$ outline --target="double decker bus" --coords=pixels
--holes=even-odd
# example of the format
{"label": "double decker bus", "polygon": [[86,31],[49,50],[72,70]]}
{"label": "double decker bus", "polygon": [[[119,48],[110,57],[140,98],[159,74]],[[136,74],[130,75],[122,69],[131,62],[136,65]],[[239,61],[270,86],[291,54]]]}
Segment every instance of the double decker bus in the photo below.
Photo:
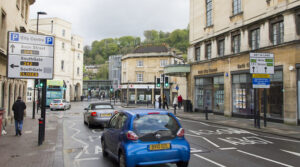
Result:
{"label": "double decker bus", "polygon": [[47,87],[46,102],[46,106],[49,106],[52,100],[55,99],[64,99],[65,97],[65,85],[63,81],[61,80],[47,80]]}

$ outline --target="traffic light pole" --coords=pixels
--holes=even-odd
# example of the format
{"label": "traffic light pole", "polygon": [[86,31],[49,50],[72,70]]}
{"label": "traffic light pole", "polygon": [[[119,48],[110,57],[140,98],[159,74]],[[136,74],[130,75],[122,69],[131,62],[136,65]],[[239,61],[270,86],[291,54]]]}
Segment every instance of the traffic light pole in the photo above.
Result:
{"label": "traffic light pole", "polygon": [[45,79],[40,80],[41,82],[42,92],[41,109],[41,118],[39,120],[39,127],[40,125],[39,129],[38,140],[39,145],[41,145],[45,139],[45,135],[46,113],[46,90],[47,84],[46,86],[47,80]]}
{"label": "traffic light pole", "polygon": [[154,102],[153,106],[154,104],[154,108],[155,110],[156,97],[155,99],[156,86],[156,76],[154,76]]}
{"label": "traffic light pole", "polygon": [[32,119],[35,119],[35,91],[36,87],[35,89],[36,85],[36,80],[34,80],[33,94],[33,104],[32,115]]}

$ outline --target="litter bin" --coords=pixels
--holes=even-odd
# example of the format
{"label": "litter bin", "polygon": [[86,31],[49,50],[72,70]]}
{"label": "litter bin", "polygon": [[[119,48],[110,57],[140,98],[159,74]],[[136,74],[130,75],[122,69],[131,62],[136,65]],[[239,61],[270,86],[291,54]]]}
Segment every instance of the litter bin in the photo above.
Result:
{"label": "litter bin", "polygon": [[84,97],[85,96],[81,96],[81,101],[83,101]]}
{"label": "litter bin", "polygon": [[0,108],[0,137],[2,133],[2,124],[3,114],[5,113],[4,108]]}
{"label": "litter bin", "polygon": [[189,100],[183,100],[184,113],[185,112],[192,112],[192,107],[193,109],[191,101]]}

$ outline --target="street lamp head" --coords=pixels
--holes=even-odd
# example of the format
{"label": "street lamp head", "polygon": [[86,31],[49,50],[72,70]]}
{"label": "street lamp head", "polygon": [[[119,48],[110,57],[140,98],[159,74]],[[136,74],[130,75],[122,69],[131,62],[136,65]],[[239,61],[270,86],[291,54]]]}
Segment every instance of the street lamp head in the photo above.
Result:
{"label": "street lamp head", "polygon": [[40,12],[42,11],[36,13],[39,15],[47,15],[47,13],[45,12]]}

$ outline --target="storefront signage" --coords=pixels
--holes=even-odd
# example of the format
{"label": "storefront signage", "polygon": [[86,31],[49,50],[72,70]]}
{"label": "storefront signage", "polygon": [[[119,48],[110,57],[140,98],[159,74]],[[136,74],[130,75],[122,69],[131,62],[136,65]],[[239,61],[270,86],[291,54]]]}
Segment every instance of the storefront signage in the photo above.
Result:
{"label": "storefront signage", "polygon": [[239,64],[238,63],[237,68],[240,69],[248,67],[249,68],[250,67],[250,63],[246,63],[248,64]]}
{"label": "storefront signage", "polygon": [[130,84],[127,85],[127,84],[123,85],[118,86],[123,89],[128,89],[126,88],[133,89],[153,89],[154,87],[154,85],[153,84],[149,85],[144,85]]}
{"label": "storefront signage", "polygon": [[7,73],[9,78],[34,79],[53,79],[53,72],[54,50],[54,37],[52,36],[39,35],[23,33],[15,32],[9,32],[8,41],[8,60]]}
{"label": "storefront signage", "polygon": [[252,80],[253,88],[270,88],[270,78],[253,78]]}
{"label": "storefront signage", "polygon": [[214,73],[218,71],[218,70],[216,67],[215,69],[211,69],[198,71],[198,73],[199,75],[204,74]]}
{"label": "storefront signage", "polygon": [[253,74],[274,74],[274,54],[270,53],[250,53],[250,73]]}

